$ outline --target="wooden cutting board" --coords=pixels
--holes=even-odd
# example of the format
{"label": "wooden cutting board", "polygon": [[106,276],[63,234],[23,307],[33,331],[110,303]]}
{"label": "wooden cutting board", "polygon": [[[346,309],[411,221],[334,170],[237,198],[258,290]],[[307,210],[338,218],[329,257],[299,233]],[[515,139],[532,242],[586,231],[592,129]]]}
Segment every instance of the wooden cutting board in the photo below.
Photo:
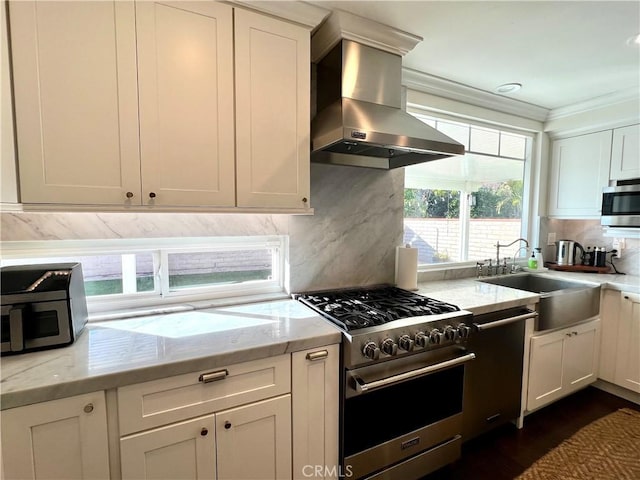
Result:
{"label": "wooden cutting board", "polygon": [[563,271],[575,272],[596,273],[610,273],[610,266],[601,267],[584,265],[558,265],[557,263],[549,262],[545,262],[544,266],[552,270]]}

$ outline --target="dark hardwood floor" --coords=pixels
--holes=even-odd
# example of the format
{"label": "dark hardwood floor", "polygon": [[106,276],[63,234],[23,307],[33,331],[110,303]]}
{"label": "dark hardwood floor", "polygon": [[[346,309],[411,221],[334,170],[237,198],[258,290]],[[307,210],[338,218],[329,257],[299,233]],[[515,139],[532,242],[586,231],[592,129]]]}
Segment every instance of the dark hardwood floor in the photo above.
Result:
{"label": "dark hardwood floor", "polygon": [[475,439],[463,445],[461,460],[423,478],[422,480],[512,480],[529,467],[532,463],[589,423],[621,408],[628,407],[640,411],[640,406],[592,387],[589,387],[546,407],[526,417],[524,421],[524,428],[520,430],[510,424]]}

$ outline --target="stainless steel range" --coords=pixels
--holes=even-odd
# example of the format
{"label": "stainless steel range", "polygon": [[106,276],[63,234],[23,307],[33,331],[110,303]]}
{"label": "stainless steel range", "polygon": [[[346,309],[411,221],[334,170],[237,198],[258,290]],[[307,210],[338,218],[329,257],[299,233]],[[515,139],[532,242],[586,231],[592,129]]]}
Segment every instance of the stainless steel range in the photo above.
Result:
{"label": "stainless steel range", "polygon": [[472,314],[455,306],[394,287],[380,286],[298,294],[293,296],[340,327],[343,331],[341,405],[341,470],[345,477],[356,479],[417,479],[460,457],[465,363],[476,357],[464,348],[471,333]]}

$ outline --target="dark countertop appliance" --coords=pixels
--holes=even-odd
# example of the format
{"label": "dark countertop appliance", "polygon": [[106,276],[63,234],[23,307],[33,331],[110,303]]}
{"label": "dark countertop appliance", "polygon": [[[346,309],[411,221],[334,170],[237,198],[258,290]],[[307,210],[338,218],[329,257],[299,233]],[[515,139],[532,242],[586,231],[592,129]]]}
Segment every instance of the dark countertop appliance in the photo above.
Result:
{"label": "dark countertop appliance", "polygon": [[352,479],[417,479],[455,460],[460,456],[465,365],[476,357],[464,347],[471,332],[472,314],[453,305],[390,286],[369,287],[298,294],[293,296],[337,325],[343,332],[342,350],[340,435],[342,471],[350,473]]}
{"label": "dark countertop appliance", "polygon": [[9,266],[0,268],[1,300],[1,355],[11,354],[64,346],[73,343],[83,330],[88,318],[82,268],[80,263],[52,264]]}

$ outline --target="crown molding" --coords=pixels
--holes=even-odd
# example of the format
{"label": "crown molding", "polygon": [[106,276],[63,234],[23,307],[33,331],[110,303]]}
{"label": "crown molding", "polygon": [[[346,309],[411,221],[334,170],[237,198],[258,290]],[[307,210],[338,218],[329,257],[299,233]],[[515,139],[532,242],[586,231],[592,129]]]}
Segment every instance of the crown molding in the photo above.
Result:
{"label": "crown molding", "polygon": [[403,68],[402,73],[402,84],[408,88],[430,94],[505,113],[541,122],[545,121],[549,113],[548,109],[488,92],[449,80],[424,73],[413,69]]}
{"label": "crown molding", "polygon": [[264,13],[290,21],[301,25],[313,30],[321,24],[331,11],[321,7],[304,2],[298,1],[272,1],[250,0],[227,0],[226,3]]}
{"label": "crown molding", "polygon": [[341,10],[334,10],[313,35],[312,40],[311,60],[315,63],[322,59],[340,40],[345,39],[353,41],[397,55],[403,56],[414,48],[423,38],[412,34]]}
{"label": "crown molding", "polygon": [[547,120],[556,120],[561,118],[573,116],[586,113],[603,108],[610,107],[615,105],[634,101],[638,103],[640,112],[640,91],[636,88],[631,88],[605,95],[574,104],[554,109],[550,111]]}

